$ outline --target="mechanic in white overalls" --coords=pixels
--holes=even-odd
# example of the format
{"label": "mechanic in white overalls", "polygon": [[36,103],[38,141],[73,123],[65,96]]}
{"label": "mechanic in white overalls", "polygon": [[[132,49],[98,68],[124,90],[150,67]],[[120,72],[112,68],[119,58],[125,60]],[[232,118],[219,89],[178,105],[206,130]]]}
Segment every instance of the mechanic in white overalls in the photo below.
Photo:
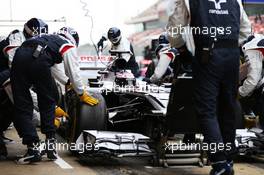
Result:
{"label": "mechanic in white overalls", "polygon": [[239,91],[240,99],[242,106],[243,110],[247,113],[251,113],[250,112],[251,109],[255,114],[259,116],[260,125],[264,130],[264,94],[263,90],[264,84],[264,73],[263,69],[264,53],[264,36],[262,35],[254,35],[256,36],[251,36],[247,42],[243,45],[242,50],[246,59],[246,63],[244,64],[248,64],[246,77],[243,81],[243,84],[239,87]]}
{"label": "mechanic in white overalls", "polygon": [[126,69],[131,70],[135,77],[138,77],[139,75],[139,67],[136,61],[132,44],[129,42],[127,38],[123,37],[122,37],[120,29],[116,28],[117,27],[113,27],[108,30],[107,36],[108,37],[102,36],[102,37],[98,43],[97,46],[99,50],[104,48],[104,42],[107,41],[107,37],[108,38],[111,43],[111,50],[124,51],[129,51],[133,54],[122,54],[122,58],[123,58],[127,61],[126,68]]}
{"label": "mechanic in white overalls", "polygon": [[170,65],[170,63],[171,65],[178,54],[178,53],[177,49],[171,48],[169,42],[167,34],[166,33],[160,35],[158,41],[159,39],[159,44],[155,51],[156,54],[158,58],[158,63],[156,67],[155,66],[154,74],[149,78],[144,78],[143,81],[145,81],[148,83],[153,83],[155,84],[159,82],[166,73]]}
{"label": "mechanic in white overalls", "polygon": [[[182,27],[190,25],[194,39],[195,47],[195,59],[193,59],[194,94],[196,111],[202,133],[207,144],[226,145],[225,149],[219,149],[215,152],[208,150],[210,160],[212,164],[212,168],[211,175],[230,175],[234,174],[232,156],[235,151],[235,111],[237,104],[236,100],[238,91],[237,89],[239,76],[239,45],[250,35],[251,29],[250,23],[240,0],[175,0],[174,8],[174,12],[169,18],[167,29],[170,35],[169,39],[172,46],[178,49],[180,53],[181,60],[188,59],[190,54],[181,35]],[[216,33],[212,33],[213,29],[215,29]]]}

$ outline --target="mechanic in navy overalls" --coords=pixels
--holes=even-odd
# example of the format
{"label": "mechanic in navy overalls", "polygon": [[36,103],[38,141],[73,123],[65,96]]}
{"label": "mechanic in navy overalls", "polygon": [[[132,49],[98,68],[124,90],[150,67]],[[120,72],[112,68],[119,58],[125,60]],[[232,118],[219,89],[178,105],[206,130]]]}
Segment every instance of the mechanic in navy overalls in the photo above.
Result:
{"label": "mechanic in navy overalls", "polygon": [[[9,44],[3,49],[3,53],[7,58],[7,64],[9,67],[9,69],[4,71],[0,73],[0,80],[1,82],[5,82],[12,64],[13,58],[17,49],[21,46],[24,41],[35,36],[40,35],[38,34],[48,33],[48,25],[42,20],[38,18],[31,18],[31,19],[27,21],[24,25],[23,31],[15,30],[9,34],[9,35],[6,39],[6,44]],[[67,84],[67,83],[69,79],[65,74],[64,72],[58,64],[55,64],[51,69],[53,78],[59,82],[59,83],[63,85]],[[33,100],[34,108],[34,116],[33,120],[38,120],[38,114],[39,108],[38,110],[37,96],[32,87],[30,91]],[[55,116],[57,117],[61,117],[63,115],[68,115],[58,106],[56,106],[55,112]],[[57,92],[53,92],[55,96],[58,101],[59,96]],[[9,97],[12,98],[12,92],[9,92]],[[6,67],[6,62],[4,66]],[[3,63],[1,62],[0,62],[1,65]],[[54,83],[55,85],[55,80]]]}
{"label": "mechanic in navy overalls", "polygon": [[[0,86],[2,86],[2,89],[0,90],[4,91],[3,85],[10,77],[9,56],[7,53],[9,50],[14,49],[14,46],[10,46],[12,41],[10,41],[10,38],[14,38],[14,36],[20,35],[24,35],[23,32],[18,31],[20,30],[14,30],[5,38],[0,42]],[[0,128],[0,133],[4,133],[2,132],[5,131],[11,123],[13,119],[11,114],[8,114],[8,116],[1,118],[0,123],[1,123]],[[1,92],[1,98],[3,94],[5,96],[6,96],[6,92]],[[2,115],[5,112],[1,112]],[[27,22],[28,23],[30,20]],[[32,26],[31,27],[32,29]]]}
{"label": "mechanic in navy overalls", "polygon": [[24,157],[18,159],[18,163],[23,164],[27,164],[33,162],[40,161],[41,157],[39,149],[35,149],[39,144],[39,138],[37,134],[36,129],[32,122],[33,105],[29,89],[32,85],[36,90],[41,118],[41,132],[46,135],[46,144],[49,148],[46,152],[49,159],[53,160],[57,159],[54,121],[55,115],[55,109],[56,101],[53,93],[56,91],[51,73],[51,67],[55,64],[64,63],[65,73],[71,82],[74,89],[79,96],[81,101],[92,106],[96,105],[99,101],[91,96],[85,91],[80,74],[80,72],[76,47],[78,46],[79,38],[77,32],[71,28],[64,27],[57,34],[51,35],[43,34],[25,41],[17,50],[12,63],[11,74],[11,81],[16,113],[16,121],[22,135],[23,143],[28,146],[28,150]]}
{"label": "mechanic in navy overalls", "polygon": [[[169,18],[169,22],[167,28],[170,35],[170,39],[171,45],[179,50],[181,56],[188,58],[190,54],[185,45],[185,41],[183,40],[180,32],[176,32],[175,28],[179,28],[183,26],[190,26],[193,35],[195,46],[195,58],[193,62],[194,89],[195,89],[194,95],[197,115],[204,138],[205,143],[210,144],[215,144],[219,147],[215,153],[213,149],[208,151],[210,160],[213,168],[210,174],[215,175],[227,175],[234,174],[232,158],[235,149],[235,113],[239,72],[239,45],[250,35],[251,27],[240,0],[175,0],[175,8],[173,13]],[[219,148],[222,144],[226,145],[225,149]]]}
{"label": "mechanic in navy overalls", "polygon": [[[2,87],[0,94],[1,101],[0,110],[0,137],[4,138],[3,132],[8,128],[13,121],[15,119],[13,118],[14,114],[13,105],[9,104],[8,100],[5,99],[11,97],[6,93],[4,87],[2,86],[6,86],[5,82],[7,82],[10,77],[10,68],[13,57],[16,50],[25,40],[37,35],[41,32],[46,32],[48,28],[47,24],[40,19],[34,18],[32,18],[25,23],[23,31],[15,30],[14,30],[4,39],[0,42],[0,84]],[[5,145],[2,141],[2,145],[0,142],[0,157],[5,158],[7,157],[7,151]],[[16,122],[14,122],[16,128],[19,134],[19,129],[20,128],[16,127]]]}

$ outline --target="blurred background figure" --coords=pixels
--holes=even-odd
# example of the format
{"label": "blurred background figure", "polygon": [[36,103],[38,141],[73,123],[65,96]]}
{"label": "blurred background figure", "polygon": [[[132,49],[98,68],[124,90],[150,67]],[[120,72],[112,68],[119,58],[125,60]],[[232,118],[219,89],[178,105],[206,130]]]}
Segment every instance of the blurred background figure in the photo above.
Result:
{"label": "blurred background figure", "polygon": [[122,58],[126,60],[127,61],[126,68],[126,69],[131,70],[135,77],[138,77],[139,75],[139,67],[136,61],[133,47],[131,43],[124,37],[122,37],[121,31],[119,28],[113,27],[108,30],[107,37],[106,36],[102,36],[102,37],[98,43],[97,46],[101,52],[104,47],[104,42],[107,41],[108,38],[111,43],[111,50],[124,51],[129,51],[132,53],[130,54],[122,54]]}

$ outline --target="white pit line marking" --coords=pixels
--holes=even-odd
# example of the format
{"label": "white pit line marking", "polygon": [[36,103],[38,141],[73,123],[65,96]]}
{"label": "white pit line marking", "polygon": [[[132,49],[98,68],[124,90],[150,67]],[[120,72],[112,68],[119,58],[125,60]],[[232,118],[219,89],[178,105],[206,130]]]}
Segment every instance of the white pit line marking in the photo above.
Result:
{"label": "white pit line marking", "polygon": [[74,168],[70,165],[60,157],[58,155],[58,158],[55,162],[60,168],[65,169],[72,169]]}

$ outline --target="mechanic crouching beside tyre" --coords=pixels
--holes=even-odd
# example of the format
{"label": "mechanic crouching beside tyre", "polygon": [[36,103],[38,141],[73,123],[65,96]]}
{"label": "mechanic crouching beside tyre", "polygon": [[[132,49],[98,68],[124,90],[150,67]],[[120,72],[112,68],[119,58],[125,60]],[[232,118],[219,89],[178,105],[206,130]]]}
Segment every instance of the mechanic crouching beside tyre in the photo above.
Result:
{"label": "mechanic crouching beside tyre", "polygon": [[193,61],[194,95],[196,111],[202,134],[203,134],[205,143],[211,146],[211,144],[217,145],[218,148],[216,152],[208,150],[209,158],[212,165],[211,175],[230,175],[234,174],[232,156],[235,151],[235,113],[238,87],[239,71],[239,43],[242,43],[250,34],[251,28],[250,23],[241,3],[240,0],[235,0],[221,1],[211,0],[207,1],[203,0],[176,0],[174,13],[169,18],[169,22],[167,28],[170,35],[169,39],[172,46],[178,49],[183,60],[189,57],[189,52],[186,47],[181,35],[182,27],[190,25],[195,45],[195,58]]}
{"label": "mechanic crouching beside tyre", "polygon": [[245,78],[244,79],[242,74],[241,77],[243,84],[239,87],[239,91],[240,101],[245,114],[248,115],[253,112],[255,115],[259,116],[259,120],[261,129],[264,129],[264,73],[263,69],[264,53],[264,36],[262,35],[257,35],[255,36],[250,36],[247,42],[243,45],[242,50],[246,59],[246,62],[244,63],[246,70]]}
{"label": "mechanic crouching beside tyre", "polygon": [[51,73],[51,67],[55,64],[64,63],[65,73],[68,77],[74,89],[79,95],[81,101],[93,106],[98,104],[98,100],[87,94],[84,87],[81,79],[76,48],[78,46],[79,40],[78,33],[73,29],[64,27],[56,34],[50,35],[44,34],[25,41],[17,50],[12,63],[11,74],[12,91],[13,91],[16,116],[16,121],[22,136],[23,144],[27,145],[28,149],[27,153],[22,158],[18,159],[18,163],[23,164],[27,164],[33,162],[41,161],[41,154],[38,148],[40,144],[40,141],[35,128],[32,122],[33,105],[29,90],[31,86],[35,87],[38,98],[38,102],[41,118],[41,132],[46,135],[46,147],[45,152],[48,158],[52,160],[58,159],[57,158],[55,132],[56,129],[54,125],[56,100],[55,101],[54,93],[55,89]]}
{"label": "mechanic crouching beside tyre", "polygon": [[[158,84],[158,83],[163,81],[166,77],[164,76],[171,76],[171,71],[170,72],[171,66],[173,69],[174,60],[176,63],[177,59],[176,61],[175,59],[178,54],[178,51],[175,49],[170,47],[170,46],[167,34],[166,33],[160,35],[158,40],[159,42],[159,44],[155,50],[156,55],[159,61],[158,61],[157,65],[154,70],[152,75],[149,77],[144,78],[143,81],[147,81],[145,82],[150,83]],[[176,70],[172,70],[176,75]],[[148,70],[146,71],[149,71],[149,67]]]}

